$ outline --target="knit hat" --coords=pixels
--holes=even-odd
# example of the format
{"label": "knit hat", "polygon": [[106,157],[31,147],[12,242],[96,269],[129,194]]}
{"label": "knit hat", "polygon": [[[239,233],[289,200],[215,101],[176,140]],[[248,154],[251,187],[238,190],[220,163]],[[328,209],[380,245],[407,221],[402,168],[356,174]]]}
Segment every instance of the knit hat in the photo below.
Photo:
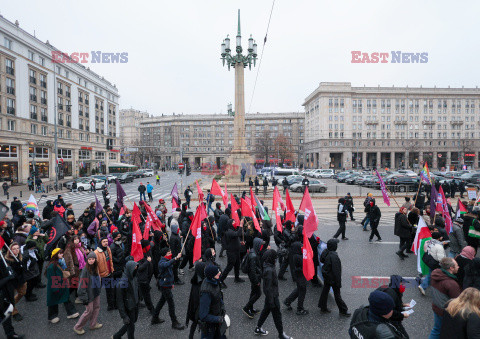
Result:
{"label": "knit hat", "polygon": [[120,235],[120,232],[116,231],[115,230],[112,234],[112,239],[116,239],[117,236]]}
{"label": "knit hat", "polygon": [[220,270],[217,266],[213,265],[210,265],[205,268],[205,277],[208,279],[214,279],[214,278],[220,271]]}
{"label": "knit hat", "polygon": [[475,254],[475,249],[471,246],[465,246],[460,254],[460,255],[470,260],[474,260],[472,259],[474,258],[476,253]]}
{"label": "knit hat", "polygon": [[87,209],[85,209],[83,213],[90,213],[90,211],[87,207]]}
{"label": "knit hat", "polygon": [[58,248],[56,248],[52,251],[51,258],[53,258],[60,250],[60,248],[56,247]]}
{"label": "knit hat", "polygon": [[87,255],[87,259],[92,258],[97,259],[97,257],[94,251],[92,251]]}
{"label": "knit hat", "polygon": [[170,248],[166,247],[162,248],[160,251],[160,255],[161,257],[165,257],[166,255],[170,250]]}
{"label": "knit hat", "polygon": [[394,307],[394,301],[391,296],[384,292],[383,292],[377,290],[373,292],[369,295],[369,301],[370,311],[374,314],[378,316],[382,316],[386,315],[392,311]]}
{"label": "knit hat", "polygon": [[38,231],[38,228],[34,226],[32,226],[30,231],[29,234],[30,235],[32,235]]}
{"label": "knit hat", "polygon": [[368,193],[367,196],[369,197],[373,197],[373,194],[372,193]]}

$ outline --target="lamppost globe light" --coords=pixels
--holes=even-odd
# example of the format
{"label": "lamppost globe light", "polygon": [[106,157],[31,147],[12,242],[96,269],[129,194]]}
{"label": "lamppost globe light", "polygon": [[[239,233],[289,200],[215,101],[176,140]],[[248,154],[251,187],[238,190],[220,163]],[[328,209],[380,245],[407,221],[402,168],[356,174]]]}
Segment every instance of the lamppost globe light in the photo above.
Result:
{"label": "lamppost globe light", "polygon": [[236,45],[237,47],[241,47],[241,35],[237,35],[236,38]]}
{"label": "lamppost globe light", "polygon": [[226,48],[226,49],[227,54],[230,50],[230,40],[229,35],[226,36],[228,37],[224,40]]}
{"label": "lamppost globe light", "polygon": [[255,58],[257,55],[257,46],[256,41],[254,41],[253,46],[253,52]]}
{"label": "lamppost globe light", "polygon": [[222,57],[225,53],[226,46],[225,44],[225,39],[221,45],[221,51]]}
{"label": "lamppost globe light", "polygon": [[250,37],[248,40],[248,49],[251,53],[253,50],[253,39],[251,34]]}

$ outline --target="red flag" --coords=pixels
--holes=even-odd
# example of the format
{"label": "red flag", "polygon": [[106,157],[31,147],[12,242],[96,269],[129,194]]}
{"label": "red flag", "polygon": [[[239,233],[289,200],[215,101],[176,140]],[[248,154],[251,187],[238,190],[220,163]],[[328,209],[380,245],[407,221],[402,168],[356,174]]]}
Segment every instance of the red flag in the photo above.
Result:
{"label": "red flag", "polygon": [[309,194],[308,187],[306,187],[299,210],[304,211],[304,223],[303,228],[306,233],[308,239],[313,234],[317,230],[318,226],[318,220]]}
{"label": "red flag", "polygon": [[289,220],[293,222],[297,221],[296,220],[295,214],[295,210],[292,202],[290,197],[288,189],[286,191],[286,216],[285,221]]}
{"label": "red flag", "polygon": [[154,230],[162,231],[160,230],[165,227],[149,205],[145,202],[144,203],[145,209],[147,213],[146,227],[147,229],[147,225]]}
{"label": "red flag", "polygon": [[222,196],[223,202],[225,207],[227,207],[228,203],[228,196],[227,189],[227,185],[225,182],[225,184],[224,188],[225,186],[224,195]]}
{"label": "red flag", "polygon": [[[250,188],[250,200],[252,208],[253,213],[255,213],[256,203],[254,196],[254,194],[251,186]],[[242,213],[243,215],[243,212]]]}
{"label": "red flag", "polygon": [[3,237],[0,236],[0,250],[2,250],[4,245],[5,245],[5,239],[4,241]]}
{"label": "red flag", "polygon": [[231,212],[232,217],[234,220],[235,221],[234,224],[235,229],[240,225],[240,221],[237,210],[240,209],[233,195],[231,195]]}
{"label": "red flag", "polygon": [[308,238],[307,235],[305,227],[304,226],[303,237],[303,245],[302,249],[303,259],[303,273],[307,281],[312,279],[315,274],[315,271],[313,259],[313,252]]}
{"label": "red flag", "polygon": [[195,239],[193,253],[193,262],[195,262],[201,258],[201,219],[202,214],[201,209],[201,205],[197,207],[197,209],[194,218],[190,227],[191,231],[192,234]]}
{"label": "red flag", "polygon": [[176,209],[177,208],[181,207],[179,206],[176,199],[172,198],[172,211],[174,212]]}
{"label": "red flag", "polygon": [[214,178],[212,181],[211,192],[211,194],[215,195],[219,196],[218,195],[223,197],[224,193],[219,185]]}
{"label": "red flag", "polygon": [[283,231],[282,225],[281,222],[279,205],[280,195],[278,188],[275,186],[273,194],[273,200],[272,209],[275,213],[276,223],[277,230],[282,233]]}
{"label": "red flag", "polygon": [[241,199],[241,211],[243,216],[247,216],[252,218],[254,223],[255,228],[261,233],[261,229],[259,225],[258,221],[255,215],[252,210],[252,206],[244,199]]}
{"label": "red flag", "polygon": [[133,223],[132,232],[131,255],[134,259],[134,261],[137,262],[143,258],[143,253],[141,244],[142,236],[139,225],[140,215],[140,211],[137,206],[134,202],[134,207],[132,213],[132,225]]}
{"label": "red flag", "polygon": [[200,220],[202,221],[207,218],[208,218],[208,213],[207,215],[205,204],[203,203],[199,205],[200,211]]}
{"label": "red flag", "polygon": [[204,194],[199,185],[197,180],[195,181],[196,183],[198,194],[198,196],[200,204],[202,203],[204,198]]}

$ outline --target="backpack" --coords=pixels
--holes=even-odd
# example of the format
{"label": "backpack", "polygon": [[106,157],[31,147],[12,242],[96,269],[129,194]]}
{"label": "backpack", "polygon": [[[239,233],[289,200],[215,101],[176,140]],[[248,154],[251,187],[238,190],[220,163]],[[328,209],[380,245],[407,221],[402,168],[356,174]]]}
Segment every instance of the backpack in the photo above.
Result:
{"label": "backpack", "polygon": [[249,256],[249,252],[247,252],[247,253],[242,260],[240,268],[243,273],[248,274],[250,269],[249,260],[250,262]]}
{"label": "backpack", "polygon": [[211,194],[209,198],[209,203],[213,203],[215,200],[215,199],[214,195]]}
{"label": "backpack", "polygon": [[[355,310],[354,314],[353,314],[349,329],[350,338],[356,339],[365,338],[374,338],[377,328],[381,323],[374,322],[368,321],[368,314],[369,306],[365,306]],[[387,326],[392,332],[395,338],[402,339],[406,338],[395,326],[388,322],[384,322],[383,324]]]}

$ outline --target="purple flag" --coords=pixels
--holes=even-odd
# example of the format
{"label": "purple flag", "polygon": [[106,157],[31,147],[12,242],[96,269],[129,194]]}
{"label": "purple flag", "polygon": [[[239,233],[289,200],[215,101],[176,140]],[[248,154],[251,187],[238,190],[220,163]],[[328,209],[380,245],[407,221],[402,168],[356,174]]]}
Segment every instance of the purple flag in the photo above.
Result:
{"label": "purple flag", "polygon": [[438,193],[436,189],[434,184],[432,183],[431,187],[430,202],[430,212],[431,220],[433,220],[435,216],[437,200],[438,198]]}
{"label": "purple flag", "polygon": [[380,187],[382,191],[384,202],[388,205],[386,206],[390,206],[390,201],[386,187],[383,180],[379,174],[377,170],[375,170],[376,174],[379,179]]}
{"label": "purple flag", "polygon": [[119,178],[116,178],[116,182],[117,200],[117,205],[120,210],[124,205],[123,203],[123,199],[126,195],[126,194],[118,179]]}
{"label": "purple flag", "polygon": [[179,201],[178,194],[177,184],[175,183],[171,192],[172,199],[173,197],[177,203],[177,205]]}
{"label": "purple flag", "polygon": [[95,216],[99,214],[97,213],[103,212],[103,208],[98,199],[96,195],[95,196],[96,203],[95,208]]}

